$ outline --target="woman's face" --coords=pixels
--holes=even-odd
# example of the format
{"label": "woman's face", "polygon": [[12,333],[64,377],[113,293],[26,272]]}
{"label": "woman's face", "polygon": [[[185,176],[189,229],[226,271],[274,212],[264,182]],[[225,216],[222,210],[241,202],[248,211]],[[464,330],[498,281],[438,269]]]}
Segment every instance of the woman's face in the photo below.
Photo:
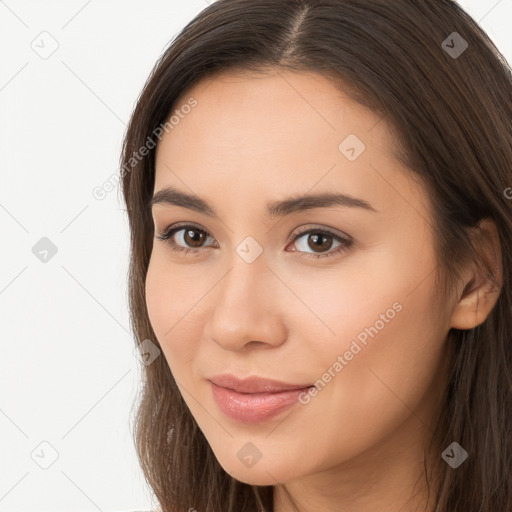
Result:
{"label": "woman's face", "polygon": [[[151,324],[184,399],[223,468],[238,480],[259,485],[271,485],[357,465],[355,461],[372,460],[370,472],[399,458],[421,466],[423,443],[442,384],[443,345],[450,326],[450,305],[440,316],[434,287],[436,272],[431,219],[425,191],[393,155],[394,147],[385,121],[351,100],[321,75],[280,70],[274,74],[245,77],[225,73],[191,87],[176,106],[179,113],[158,146],[154,193],[171,186],[177,193],[151,206],[156,235],[181,224],[166,242],[155,237],[146,282],[146,299]],[[252,375],[312,389],[295,392],[245,395],[213,386],[209,379],[224,374],[243,379]],[[195,204],[181,200],[179,194],[195,196]],[[353,199],[327,200],[329,195],[343,195]],[[194,108],[180,108],[194,97]],[[183,251],[172,250],[172,242]]]}

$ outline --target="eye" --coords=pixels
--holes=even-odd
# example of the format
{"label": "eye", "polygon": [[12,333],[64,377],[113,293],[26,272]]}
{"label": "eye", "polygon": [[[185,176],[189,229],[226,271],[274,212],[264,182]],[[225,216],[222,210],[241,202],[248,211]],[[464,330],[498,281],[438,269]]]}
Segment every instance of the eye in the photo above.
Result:
{"label": "eye", "polygon": [[[349,249],[353,243],[353,241],[347,237],[344,237],[323,228],[316,228],[294,234],[291,242],[301,241],[297,244],[301,256],[307,254],[315,258],[326,257],[339,254]],[[313,249],[313,251],[326,249],[324,252],[314,253],[303,252],[308,248]],[[329,251],[333,245],[333,241],[339,244],[335,249],[336,250]],[[305,240],[300,241],[301,238]]]}
{"label": "eye", "polygon": [[[168,228],[163,232],[158,234],[156,238],[162,241],[167,241],[171,249],[177,252],[194,253],[199,252],[202,248],[201,244],[204,242],[205,238],[213,238],[206,231],[190,224],[182,224],[180,225],[175,225]],[[178,239],[181,244],[189,244],[193,247],[184,247],[180,245],[173,240],[174,235],[179,234]]]}
{"label": "eye", "polygon": [[[331,256],[341,253],[349,249],[354,242],[347,237],[344,237],[324,228],[315,228],[292,234],[292,242],[294,243],[303,238],[305,240],[296,245],[300,248],[290,252],[299,252],[301,256],[308,255],[317,258]],[[192,253],[200,252],[203,247],[204,242],[209,238],[213,240],[209,233],[203,229],[191,224],[180,224],[171,226],[156,236],[157,239],[167,242],[172,250],[177,252]],[[334,250],[331,250],[334,243],[338,243]],[[313,253],[305,251],[309,248],[313,250]],[[173,239],[176,234],[178,242]],[[325,252],[314,253],[318,250]],[[215,243],[215,247],[219,246]]]}

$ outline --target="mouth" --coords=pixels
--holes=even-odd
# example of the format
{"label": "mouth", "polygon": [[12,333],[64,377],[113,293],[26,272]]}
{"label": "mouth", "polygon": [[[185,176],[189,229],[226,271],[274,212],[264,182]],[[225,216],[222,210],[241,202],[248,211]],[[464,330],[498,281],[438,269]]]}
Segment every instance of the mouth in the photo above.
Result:
{"label": "mouth", "polygon": [[211,377],[208,380],[214,384],[221,387],[233,390],[239,393],[274,393],[278,392],[298,390],[311,387],[314,384],[292,384],[276,380],[253,376],[242,379],[238,378],[233,375],[224,374]]}
{"label": "mouth", "polygon": [[306,384],[292,384],[274,380],[254,377],[239,379],[231,375],[222,375],[208,379],[211,385],[213,397],[220,410],[229,418],[242,423],[258,423],[270,419],[283,412],[298,402],[300,395],[307,392],[314,385]]}

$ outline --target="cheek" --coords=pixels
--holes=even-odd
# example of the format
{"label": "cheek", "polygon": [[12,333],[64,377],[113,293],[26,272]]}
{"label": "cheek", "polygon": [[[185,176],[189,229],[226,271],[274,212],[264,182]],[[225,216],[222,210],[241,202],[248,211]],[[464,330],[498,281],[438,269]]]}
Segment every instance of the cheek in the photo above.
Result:
{"label": "cheek", "polygon": [[174,316],[173,312],[173,302],[168,301],[171,295],[175,295],[176,291],[171,289],[168,285],[166,275],[163,267],[159,260],[152,255],[148,268],[145,285],[145,295],[148,314],[152,327],[160,342],[164,341],[164,333],[171,328]]}
{"label": "cheek", "polygon": [[[440,350],[440,343],[447,333],[447,328],[437,314],[434,285],[435,273],[435,258],[426,232],[420,237],[421,231],[417,226],[416,237],[405,238],[398,229],[396,236],[388,235],[386,244],[364,249],[350,256],[337,267],[322,269],[311,268],[285,276],[285,281],[290,283],[296,295],[302,299],[310,311],[301,306],[300,332],[304,333],[303,339],[309,343],[311,352],[323,354],[323,365],[327,362],[324,358],[328,357],[332,360],[348,351],[347,358],[368,365],[371,361],[382,361],[393,369],[408,357],[410,366],[415,364],[416,358],[424,358],[425,362],[429,361],[432,350]],[[399,365],[406,372],[408,365]],[[360,345],[360,350],[354,345],[354,341]]]}
{"label": "cheek", "polygon": [[[179,269],[170,269],[163,258],[155,251],[152,256],[149,265],[145,285],[146,300],[148,315],[151,325],[173,374],[177,377],[181,370],[182,366],[191,363],[198,349],[198,343],[200,339],[200,326],[193,321],[195,308],[200,308],[199,299],[204,294],[198,286],[191,287],[191,281],[181,274]],[[179,342],[186,339],[186,343]]]}
{"label": "cheek", "polygon": [[379,371],[392,387],[400,387],[415,375],[420,381],[425,370],[433,370],[436,361],[435,348],[437,332],[432,335],[430,325],[432,318],[432,305],[429,301],[428,290],[409,295],[410,287],[409,280],[388,279],[389,273],[378,275],[366,275],[367,282],[354,273],[350,275],[316,279],[315,286],[311,287],[312,280],[305,276],[294,282],[294,290],[303,290],[304,301],[315,315],[305,312],[297,318],[296,330],[301,333],[300,338],[303,347],[297,347],[311,368],[310,376],[321,380],[320,384],[337,380],[345,396],[343,402],[354,400],[354,406],[362,396],[374,403],[381,394],[383,383],[378,380]]}
{"label": "cheek", "polygon": [[[433,317],[425,310],[421,311],[420,300],[416,301],[401,299],[402,310],[379,331],[380,324],[370,323],[360,333],[369,333],[365,343],[361,343],[357,337],[346,338],[355,341],[351,347],[343,346],[349,349],[347,353],[343,352],[345,362],[342,369],[335,378],[330,391],[326,388],[318,394],[326,393],[322,409],[331,411],[331,421],[345,432],[346,438],[351,440],[350,445],[338,445],[344,457],[358,453],[395,432],[410,418],[414,429],[420,430],[429,425],[442,383],[438,373],[442,361],[445,333],[440,329],[436,331],[428,327]],[[370,327],[377,327],[376,331]],[[348,361],[349,354],[352,359]]]}
{"label": "cheek", "polygon": [[427,274],[433,267],[432,260],[424,258],[421,265],[410,265],[415,256],[411,253],[402,262],[396,253],[368,259],[367,266],[359,259],[360,269],[334,276],[302,275],[294,280],[294,291],[302,295],[312,311],[318,312],[318,321],[309,315],[298,328],[303,335],[301,339],[309,345],[304,357],[319,388],[318,394],[310,399],[308,417],[325,431],[325,410],[329,413],[331,423],[344,431],[353,442],[351,446],[340,444],[340,448],[357,451],[391,432],[415,410],[418,415],[418,425],[429,423],[431,400],[436,400],[434,388],[442,385],[437,376],[443,360],[448,324],[436,315],[434,284],[435,273]]}

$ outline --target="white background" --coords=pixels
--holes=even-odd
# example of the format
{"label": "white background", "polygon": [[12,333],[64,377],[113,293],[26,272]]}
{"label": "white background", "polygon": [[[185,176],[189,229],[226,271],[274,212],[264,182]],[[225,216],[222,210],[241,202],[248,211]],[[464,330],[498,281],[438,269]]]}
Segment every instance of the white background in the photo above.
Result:
{"label": "white background", "polygon": [[[205,0],[167,1],[99,0],[36,1],[0,0],[0,230],[0,326],[1,330],[0,391],[0,511],[13,511],[118,511],[149,510],[155,506],[137,463],[129,421],[140,372],[129,328],[127,282],[129,231],[121,196],[117,188],[98,201],[91,191],[117,175],[121,142],[132,108],[153,65],[176,33],[208,4]],[[512,63],[512,0],[466,0],[459,3],[482,25],[508,60]],[[42,237],[50,238],[58,252],[44,264],[31,251]],[[42,58],[33,49],[43,52],[59,46],[49,58]],[[54,449],[59,456],[47,470],[37,464],[50,464]]]}

